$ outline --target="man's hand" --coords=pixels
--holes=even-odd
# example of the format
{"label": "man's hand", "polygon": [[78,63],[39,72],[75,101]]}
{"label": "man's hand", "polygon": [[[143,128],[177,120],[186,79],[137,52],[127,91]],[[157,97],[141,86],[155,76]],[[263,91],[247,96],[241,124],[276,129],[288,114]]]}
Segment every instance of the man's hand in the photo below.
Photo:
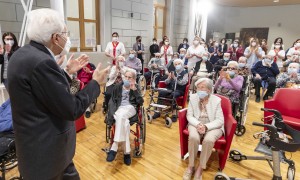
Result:
{"label": "man's hand", "polygon": [[89,60],[89,57],[85,54],[80,55],[77,59],[73,59],[74,54],[72,54],[69,59],[66,66],[66,70],[68,74],[73,74],[75,73],[87,65]]}
{"label": "man's hand", "polygon": [[106,78],[108,73],[110,69],[110,66],[109,66],[106,68],[102,70],[100,70],[101,66],[101,64],[100,62],[97,66],[97,67],[94,71],[93,75],[93,79],[97,81],[100,86],[100,83]]}
{"label": "man's hand", "polygon": [[255,78],[257,79],[261,79],[261,76],[258,74],[256,74]]}
{"label": "man's hand", "polygon": [[64,60],[66,57],[67,56],[60,56],[58,60],[57,58],[56,61],[59,66],[63,64]]}

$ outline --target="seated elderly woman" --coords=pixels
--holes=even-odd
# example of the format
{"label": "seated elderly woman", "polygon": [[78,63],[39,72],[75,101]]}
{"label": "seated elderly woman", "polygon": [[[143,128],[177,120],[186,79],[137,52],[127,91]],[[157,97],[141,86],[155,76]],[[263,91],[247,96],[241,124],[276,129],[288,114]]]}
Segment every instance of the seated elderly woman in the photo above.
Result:
{"label": "seated elderly woman", "polygon": [[206,77],[210,77],[213,70],[213,66],[209,60],[209,54],[208,52],[204,52],[202,57],[200,61],[197,62],[194,69],[189,72],[189,74],[192,78],[190,89],[190,90],[194,90],[194,83],[200,78]]}
{"label": "seated elderly woman", "polygon": [[130,52],[128,53],[130,53],[128,57],[124,63],[124,66],[134,69],[138,74],[142,69],[142,64],[140,59],[136,57],[136,52],[134,50],[130,50]]}
{"label": "seated elderly woman", "polygon": [[[160,73],[160,70],[163,70],[165,65],[164,62],[165,61],[161,59],[161,54],[159,53],[155,53],[155,57],[151,58],[148,64],[149,71],[144,73],[145,78],[147,82],[148,85],[148,83],[151,79],[151,77],[152,75]],[[158,78],[155,80],[155,84],[158,84],[160,78]]]}
{"label": "seated elderly woman", "polygon": [[216,75],[216,77],[219,76],[219,71],[221,71],[222,67],[227,66],[227,64],[231,61],[233,60],[230,60],[230,53],[224,53],[223,59],[220,59],[215,63],[214,68]]}
{"label": "seated elderly woman", "polygon": [[259,61],[252,66],[251,71],[253,73],[254,77],[254,84],[255,88],[256,102],[260,102],[260,87],[266,88],[267,90],[263,98],[263,100],[267,100],[269,96],[273,96],[276,86],[276,77],[279,73],[279,69],[276,63],[273,62],[273,56],[268,55],[266,56],[265,56],[263,60]]}
{"label": "seated elderly woman", "polygon": [[136,79],[136,72],[133,70],[126,70],[124,77],[123,82],[115,85],[113,89],[111,98],[109,102],[107,121],[107,124],[112,125],[115,120],[115,128],[114,141],[108,154],[106,161],[111,162],[114,160],[117,153],[119,143],[124,141],[124,163],[130,166],[131,162],[130,151],[131,153],[130,144],[130,137],[129,139],[130,131],[130,124],[138,121],[138,115],[136,111],[137,107],[143,104],[143,99],[138,89],[135,81]]}
{"label": "seated elderly woman", "polygon": [[[183,64],[185,63],[180,59],[175,59],[173,62],[175,69],[176,70],[171,73],[169,73],[168,77],[165,81],[165,82],[167,85],[167,89],[173,91],[159,91],[159,93],[158,97],[170,98],[170,99],[174,97],[175,99],[179,97],[184,95],[187,83],[188,83],[188,74],[184,68]],[[172,118],[171,118],[173,122],[177,121],[177,111],[173,109],[173,113]],[[160,117],[160,113],[156,112],[155,112],[152,118],[155,119],[159,117]],[[159,99],[158,103],[162,105],[162,101]],[[175,108],[177,106],[173,104],[173,108]],[[175,84],[177,81],[176,88],[175,90]]]}
{"label": "seated elderly woman", "polygon": [[296,84],[300,84],[300,78],[299,67],[299,63],[290,63],[288,67],[288,68],[287,72],[279,74],[278,78],[277,76],[277,82],[276,80],[277,87],[292,87],[296,85]]}
{"label": "seated elderly woman", "polygon": [[238,74],[242,76],[248,76],[250,72],[250,71],[246,65],[247,63],[247,58],[243,56],[241,56],[238,61]]}
{"label": "seated elderly woman", "polygon": [[110,71],[109,78],[108,82],[106,83],[105,100],[104,100],[106,108],[107,106],[111,96],[112,90],[115,84],[122,82],[122,76],[124,76],[125,72],[126,71],[130,69],[132,69],[131,68],[124,66],[125,58],[122,56],[118,56],[116,59],[116,65],[112,67]]}
{"label": "seated elderly woman", "polygon": [[240,75],[238,75],[238,64],[236,61],[232,61],[228,63],[226,68],[220,71],[220,75],[218,79],[215,84],[215,91],[219,94],[226,96],[232,101],[230,102],[235,102],[239,100],[240,91],[241,91],[243,84],[244,78]]}
{"label": "seated elderly woman", "polygon": [[[196,81],[195,85],[197,88],[197,94],[191,94],[187,112],[188,127],[189,135],[188,149],[189,155],[189,163],[188,167],[183,176],[183,180],[190,180],[194,171],[195,171],[194,179],[202,179],[202,175],[203,169],[206,169],[206,165],[209,158],[212,152],[213,147],[215,142],[221,137],[224,132],[224,121],[223,112],[221,106],[221,99],[218,97],[212,94],[213,82],[211,79],[205,78],[201,78]],[[200,160],[198,168],[195,170],[195,159],[197,158],[198,149],[202,138],[202,150],[200,156]]]}

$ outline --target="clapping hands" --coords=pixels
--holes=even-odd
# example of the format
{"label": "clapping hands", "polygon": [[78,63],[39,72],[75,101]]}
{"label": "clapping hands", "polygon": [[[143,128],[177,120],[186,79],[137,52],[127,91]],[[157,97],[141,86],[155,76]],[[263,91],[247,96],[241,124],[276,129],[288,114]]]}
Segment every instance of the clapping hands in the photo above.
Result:
{"label": "clapping hands", "polygon": [[66,70],[68,74],[73,74],[75,73],[87,65],[89,60],[89,56],[88,56],[85,54],[81,54],[78,58],[74,59],[73,58],[74,54],[72,54],[69,59],[66,66]]}

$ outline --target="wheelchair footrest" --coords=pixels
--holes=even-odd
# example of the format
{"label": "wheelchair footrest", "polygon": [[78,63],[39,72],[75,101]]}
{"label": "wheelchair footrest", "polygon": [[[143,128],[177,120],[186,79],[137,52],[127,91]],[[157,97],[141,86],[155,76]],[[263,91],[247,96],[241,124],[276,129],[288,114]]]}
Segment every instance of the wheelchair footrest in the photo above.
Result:
{"label": "wheelchair footrest", "polygon": [[165,109],[169,106],[159,104],[151,103],[150,106],[160,108]]}

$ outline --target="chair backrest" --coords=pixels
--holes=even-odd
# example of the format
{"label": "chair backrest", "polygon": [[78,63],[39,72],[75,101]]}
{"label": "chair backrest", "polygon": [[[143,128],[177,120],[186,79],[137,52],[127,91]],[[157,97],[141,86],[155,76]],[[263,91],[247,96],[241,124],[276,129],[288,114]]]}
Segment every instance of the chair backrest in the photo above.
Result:
{"label": "chair backrest", "polygon": [[159,81],[158,87],[161,88],[166,88],[167,86],[165,82],[166,81]]}
{"label": "chair backrest", "polygon": [[229,136],[233,136],[236,126],[236,121],[232,115],[232,107],[231,102],[228,98],[218,94],[214,94],[217,96],[221,98],[221,107],[223,112],[224,118],[224,124],[225,136],[226,140]]}
{"label": "chair backrest", "polygon": [[186,86],[185,92],[183,96],[183,103],[182,101],[183,105],[182,103],[182,108],[185,108],[185,104],[186,105],[189,93],[189,89],[190,85],[189,82]]}
{"label": "chair backrest", "polygon": [[[279,110],[282,114],[288,116],[300,119],[300,91],[299,89],[285,88],[281,88],[276,91],[274,96],[273,99],[276,103],[276,107],[275,109]],[[265,105],[269,102],[265,101]]]}

